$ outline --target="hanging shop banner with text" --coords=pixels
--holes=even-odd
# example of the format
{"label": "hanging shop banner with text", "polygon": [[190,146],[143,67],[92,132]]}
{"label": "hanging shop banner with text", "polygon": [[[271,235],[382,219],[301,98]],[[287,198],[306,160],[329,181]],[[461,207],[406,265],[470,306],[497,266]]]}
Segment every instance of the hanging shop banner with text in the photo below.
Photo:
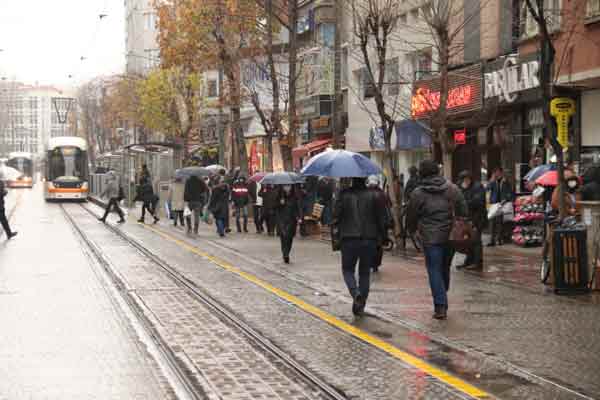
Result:
{"label": "hanging shop banner with text", "polygon": [[[482,107],[482,84],[481,80],[482,70],[481,63],[467,67],[450,71],[448,77],[449,84],[448,93],[448,97],[446,103],[447,112],[449,116],[480,110]],[[440,83],[439,75],[431,79],[417,81],[414,85],[411,103],[411,111],[412,117],[417,119],[431,117],[440,107],[441,98]]]}
{"label": "hanging shop banner with text", "polygon": [[539,53],[532,53],[524,56],[506,55],[487,63],[484,67],[484,99],[486,106],[498,104],[512,104],[528,102],[534,102],[540,93],[540,66]]}

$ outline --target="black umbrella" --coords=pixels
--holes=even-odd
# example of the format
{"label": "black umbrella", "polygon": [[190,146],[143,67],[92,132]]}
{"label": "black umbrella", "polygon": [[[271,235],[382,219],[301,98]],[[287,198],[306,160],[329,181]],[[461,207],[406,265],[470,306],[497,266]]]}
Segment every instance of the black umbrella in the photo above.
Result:
{"label": "black umbrella", "polygon": [[260,181],[261,185],[287,185],[300,184],[305,182],[304,177],[296,173],[292,172],[278,172],[274,173],[269,173]]}

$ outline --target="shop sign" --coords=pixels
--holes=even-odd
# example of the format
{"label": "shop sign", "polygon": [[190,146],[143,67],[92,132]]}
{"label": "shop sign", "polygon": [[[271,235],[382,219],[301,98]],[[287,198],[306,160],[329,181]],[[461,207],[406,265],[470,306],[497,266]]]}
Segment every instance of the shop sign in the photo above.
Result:
{"label": "shop sign", "polygon": [[575,103],[573,99],[567,98],[556,98],[551,101],[550,110],[552,116],[556,119],[557,129],[557,139],[560,145],[565,149],[569,147],[568,133],[568,129],[570,117],[575,113]]}
{"label": "shop sign", "polygon": [[467,140],[466,135],[466,129],[462,129],[454,131],[454,141],[456,145],[465,145]]}
{"label": "shop sign", "polygon": [[490,72],[484,74],[485,99],[497,98],[500,101],[504,101],[508,103],[512,103],[516,101],[520,92],[540,87],[539,71],[541,63],[537,60],[519,63],[516,57],[507,57],[504,61],[503,65],[500,69]]}
{"label": "shop sign", "polygon": [[[449,116],[471,111],[480,110],[482,106],[482,99],[481,64],[474,65],[449,72],[448,81],[448,97],[446,103],[447,112]],[[413,94],[411,101],[411,113],[413,118],[425,118],[429,116],[440,108],[441,98],[440,78],[439,76],[432,78],[419,81],[415,83]]]}
{"label": "shop sign", "polygon": [[544,124],[544,118],[543,111],[542,107],[534,107],[536,108],[531,108],[528,112],[528,116],[527,123],[528,121],[528,126],[532,128],[537,127],[543,126]]}

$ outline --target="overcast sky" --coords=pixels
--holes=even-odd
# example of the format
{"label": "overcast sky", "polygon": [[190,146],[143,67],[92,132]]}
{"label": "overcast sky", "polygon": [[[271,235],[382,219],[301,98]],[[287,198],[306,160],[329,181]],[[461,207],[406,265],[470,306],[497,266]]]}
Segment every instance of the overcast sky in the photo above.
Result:
{"label": "overcast sky", "polygon": [[[0,0],[0,50],[0,76],[12,78],[32,84],[36,82],[61,86],[77,85],[95,76],[122,72],[125,64],[125,49],[124,4],[123,0]],[[100,21],[99,14],[109,14]],[[82,62],[81,57],[86,57]]]}

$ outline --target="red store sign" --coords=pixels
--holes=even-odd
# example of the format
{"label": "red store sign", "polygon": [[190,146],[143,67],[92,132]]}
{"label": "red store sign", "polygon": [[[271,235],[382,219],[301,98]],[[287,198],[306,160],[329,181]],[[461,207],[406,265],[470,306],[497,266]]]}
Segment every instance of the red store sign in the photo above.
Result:
{"label": "red store sign", "polygon": [[[466,112],[478,110],[482,108],[482,73],[481,64],[472,66],[449,72],[449,88],[446,106],[449,115],[454,115]],[[416,82],[414,86],[414,92],[411,101],[411,113],[414,118],[425,118],[440,108],[440,79],[437,77],[432,79]]]}
{"label": "red store sign", "polygon": [[456,145],[465,145],[467,140],[466,133],[466,129],[460,129],[462,130],[458,130],[454,131],[454,141]]}

